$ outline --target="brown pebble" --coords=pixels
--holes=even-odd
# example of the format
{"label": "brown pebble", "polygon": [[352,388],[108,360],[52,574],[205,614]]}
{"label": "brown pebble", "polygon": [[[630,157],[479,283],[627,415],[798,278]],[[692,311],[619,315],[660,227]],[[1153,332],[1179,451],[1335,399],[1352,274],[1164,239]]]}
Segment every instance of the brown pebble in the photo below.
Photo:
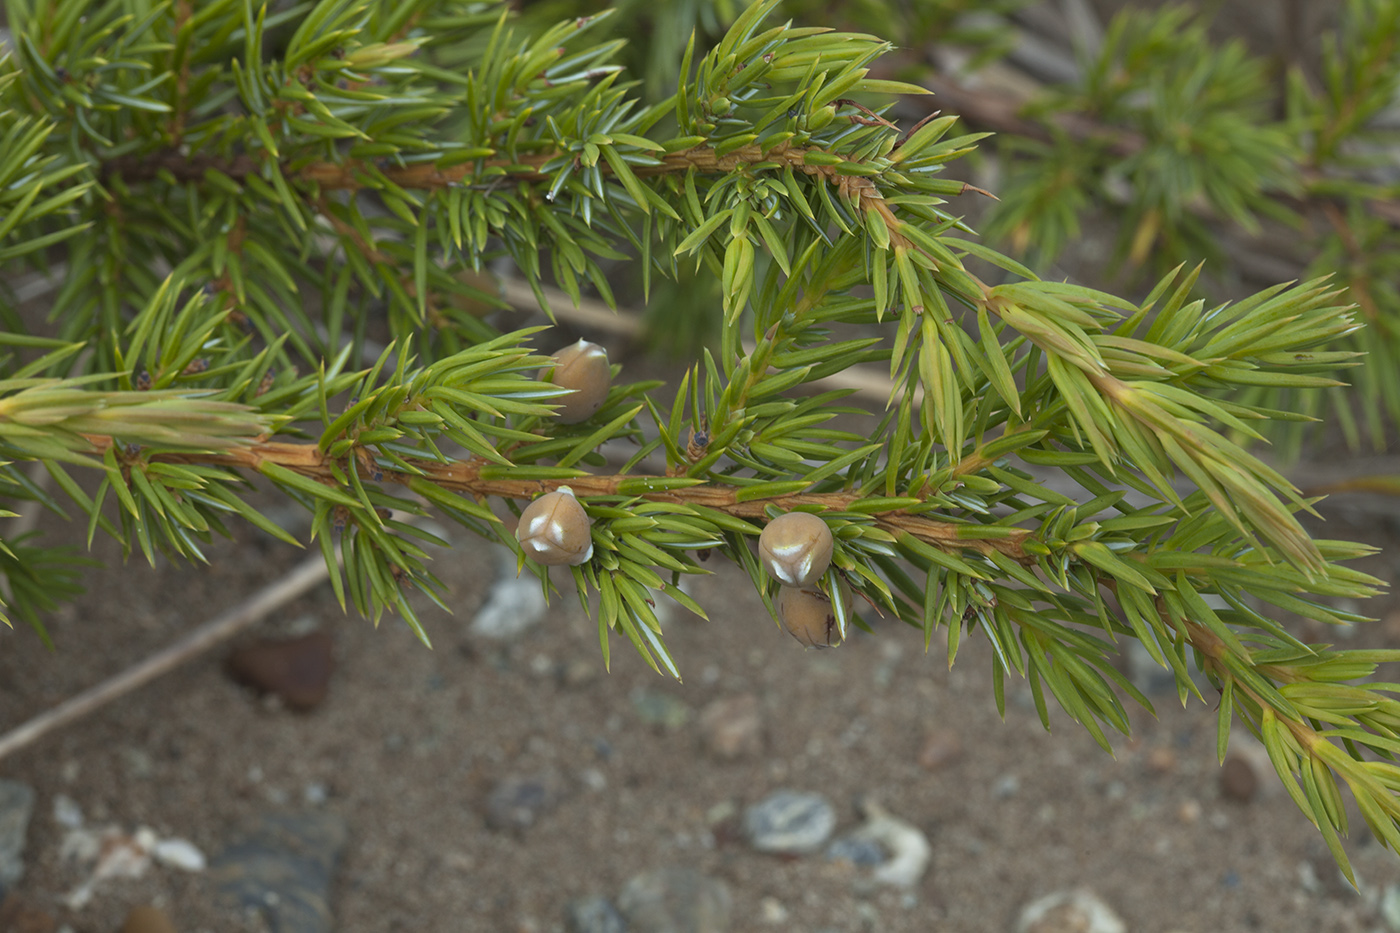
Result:
{"label": "brown pebble", "polygon": [[129,912],[121,929],[121,933],[176,933],[176,927],[166,914],[161,910],[153,906],[143,905],[134,908]]}
{"label": "brown pebble", "polygon": [[735,760],[745,756],[761,754],[764,744],[764,728],[758,699],[749,693],[714,700],[705,707],[698,720],[703,744],[710,754],[721,760]]}
{"label": "brown pebble", "polygon": [[237,649],[227,659],[227,672],[237,681],[260,691],[276,695],[290,708],[305,712],[317,706],[325,699],[333,666],[331,635],[324,631],[316,631],[302,637],[285,640],[262,639]]}
{"label": "brown pebble", "polygon": [[1191,825],[1197,823],[1200,819],[1202,815],[1202,808],[1199,802],[1193,799],[1187,799],[1180,804],[1177,813],[1178,819],[1184,824]]}
{"label": "brown pebble", "polygon": [[1145,763],[1148,771],[1154,774],[1168,774],[1176,768],[1176,755],[1170,748],[1158,747],[1150,750],[1147,754]]}
{"label": "brown pebble", "polygon": [[52,915],[32,905],[15,894],[10,894],[0,905],[0,929],[8,933],[53,933],[57,927],[57,919]]}
{"label": "brown pebble", "polygon": [[960,733],[950,729],[934,729],[927,732],[918,756],[918,764],[929,771],[939,770],[961,757],[963,749]]}
{"label": "brown pebble", "polygon": [[569,659],[557,668],[557,675],[560,683],[564,686],[570,688],[577,688],[585,686],[596,680],[601,673],[600,666],[588,659],[579,657]]}
{"label": "brown pebble", "polygon": [[1240,803],[1250,803],[1259,791],[1260,780],[1253,764],[1243,755],[1231,752],[1226,757],[1221,769],[1219,783],[1221,794],[1225,799]]}

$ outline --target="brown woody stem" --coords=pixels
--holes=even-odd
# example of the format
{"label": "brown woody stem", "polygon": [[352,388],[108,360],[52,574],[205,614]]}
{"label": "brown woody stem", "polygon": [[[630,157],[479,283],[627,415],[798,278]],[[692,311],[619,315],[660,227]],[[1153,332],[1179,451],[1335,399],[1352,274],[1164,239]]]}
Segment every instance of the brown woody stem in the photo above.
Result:
{"label": "brown woody stem", "polygon": [[[527,500],[567,484],[579,496],[619,495],[624,481],[639,479],[634,475],[589,475],[557,480],[516,479],[482,475],[483,469],[496,466],[481,460],[449,461],[409,460],[421,472],[417,474],[379,467],[368,450],[361,449],[354,465],[362,478],[403,485],[420,476],[441,488],[480,499],[487,496]],[[259,473],[266,464],[276,465],[329,486],[337,486],[332,467],[349,468],[347,459],[334,460],[313,444],[263,441],[217,453],[155,453],[144,456],[148,462],[220,465]],[[862,498],[859,492],[803,493],[738,501],[739,488],[709,485],[700,486],[635,494],[638,498],[705,507],[747,520],[763,519],[765,506],[772,505],[785,510],[814,505],[826,510],[843,511]],[[962,537],[968,525],[932,519],[900,509],[873,515],[876,525],[892,534],[907,533],[930,545],[946,551],[972,550],[982,553],[997,551],[1026,565],[1035,562],[1021,545],[1032,533],[1023,529],[1007,538],[981,539]],[[114,442],[104,435],[87,435],[96,453],[104,453]]]}

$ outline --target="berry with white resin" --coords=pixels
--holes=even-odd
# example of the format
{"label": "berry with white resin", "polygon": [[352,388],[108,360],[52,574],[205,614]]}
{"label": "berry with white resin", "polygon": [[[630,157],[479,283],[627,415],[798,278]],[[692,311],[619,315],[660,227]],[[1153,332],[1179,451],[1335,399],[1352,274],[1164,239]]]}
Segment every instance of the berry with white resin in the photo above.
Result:
{"label": "berry with white resin", "polygon": [[537,563],[544,565],[579,565],[589,561],[593,552],[589,518],[569,486],[561,486],[556,491],[548,493],[531,502],[522,512],[516,531],[516,536],[526,556]]}
{"label": "berry with white resin", "polygon": [[573,391],[553,401],[558,407],[554,417],[562,424],[574,424],[587,420],[601,407],[609,392],[611,373],[606,352],[602,346],[581,339],[577,342],[553,355],[554,365],[541,370],[540,379]]}
{"label": "berry with white resin", "polygon": [[[789,633],[806,647],[835,647],[842,642],[841,628],[837,621],[835,608],[831,600],[824,593],[784,586],[779,589],[775,607],[782,625]],[[851,604],[851,593],[845,582],[841,581],[837,589],[845,612],[849,615]]]}
{"label": "berry with white resin", "polygon": [[804,512],[789,512],[774,519],[763,529],[759,541],[759,555],[764,566],[773,577],[785,586],[811,589],[815,587],[830,564],[833,548],[833,537],[826,523],[816,515]]}

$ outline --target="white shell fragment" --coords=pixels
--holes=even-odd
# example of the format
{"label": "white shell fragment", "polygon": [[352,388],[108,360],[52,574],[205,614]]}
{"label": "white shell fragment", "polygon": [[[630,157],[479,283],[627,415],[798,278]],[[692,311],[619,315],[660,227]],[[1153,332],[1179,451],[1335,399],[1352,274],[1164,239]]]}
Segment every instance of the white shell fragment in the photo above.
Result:
{"label": "white shell fragment", "polygon": [[555,365],[541,370],[540,379],[571,390],[570,394],[553,400],[558,407],[555,413],[556,420],[564,424],[574,424],[587,420],[601,407],[607,396],[611,380],[611,372],[606,351],[602,346],[580,339],[578,342],[554,354]]}
{"label": "white shell fragment", "polygon": [[833,548],[833,537],[826,523],[816,515],[804,512],[789,512],[770,521],[760,535],[759,544],[760,559],[768,573],[785,586],[814,589],[830,565]]}
{"label": "white shell fragment", "polygon": [[561,486],[555,491],[538,498],[523,510],[516,531],[516,536],[526,556],[537,563],[545,565],[580,565],[591,559],[593,552],[589,518],[569,486]]}

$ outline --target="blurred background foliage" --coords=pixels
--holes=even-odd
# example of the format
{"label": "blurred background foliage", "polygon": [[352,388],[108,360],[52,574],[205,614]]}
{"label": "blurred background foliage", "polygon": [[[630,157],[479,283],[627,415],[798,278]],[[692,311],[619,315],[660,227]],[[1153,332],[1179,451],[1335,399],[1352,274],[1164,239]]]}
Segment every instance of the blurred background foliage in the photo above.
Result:
{"label": "blurred background foliage", "polygon": [[[1344,338],[1333,350],[1364,352],[1368,362],[1343,377],[1355,385],[1322,393],[1275,389],[1242,391],[1242,402],[1305,412],[1337,427],[1351,448],[1383,449],[1400,423],[1400,4],[1393,0],[1350,0],[1332,5],[1297,2],[1166,4],[1057,0],[1033,5],[1026,0],[785,0],[781,11],[796,21],[895,37],[902,48],[882,61],[883,75],[933,88],[932,107],[960,115],[968,131],[993,131],[974,156],[981,174],[973,180],[1000,200],[969,222],[991,243],[1038,268],[1053,268],[1087,283],[1141,295],[1170,268],[1204,260],[1202,295],[1238,296],[1266,283],[1334,273],[1363,312],[1368,328]],[[627,43],[618,56],[652,101],[673,89],[685,41],[694,32],[698,56],[748,4],[745,0],[687,0],[662,4],[628,0],[525,0],[521,16],[537,25],[614,6],[622,12],[606,25]],[[718,339],[718,323],[708,312],[720,295],[716,279],[683,271],[678,281],[655,281],[647,315],[649,348],[683,358]],[[1307,422],[1277,424],[1273,438],[1290,459],[1318,436]],[[640,278],[616,268],[618,299],[642,306]],[[927,116],[929,100],[904,99],[888,115],[902,124]]]}

